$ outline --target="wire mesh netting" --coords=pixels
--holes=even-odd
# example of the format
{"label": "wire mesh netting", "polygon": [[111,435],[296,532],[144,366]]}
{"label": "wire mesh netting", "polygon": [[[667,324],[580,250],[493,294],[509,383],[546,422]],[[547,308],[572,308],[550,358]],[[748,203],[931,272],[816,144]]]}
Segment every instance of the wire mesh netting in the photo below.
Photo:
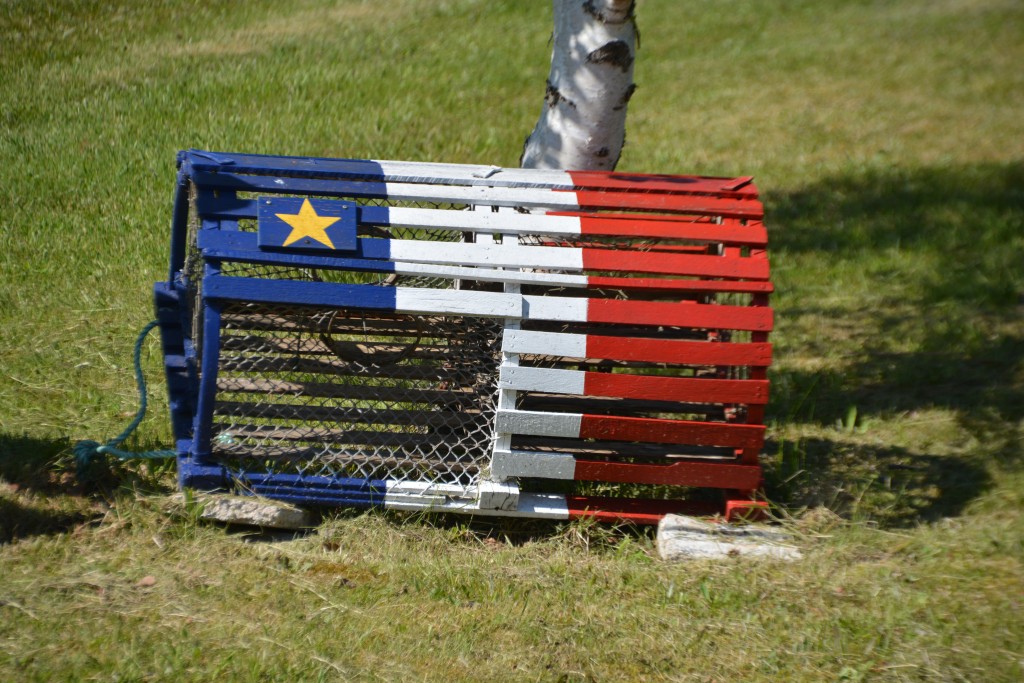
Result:
{"label": "wire mesh netting", "polygon": [[[214,459],[238,470],[346,478],[389,479],[471,486],[490,462],[502,325],[501,321],[457,316],[412,316],[362,310],[233,303],[223,309],[211,448]],[[389,273],[276,266],[244,262],[223,262],[221,274],[236,277],[447,289],[458,286],[454,280],[440,278],[399,276]],[[467,238],[461,231],[360,226],[360,237],[458,242]],[[422,208],[462,210],[462,205],[432,202],[401,203]],[[360,204],[390,206],[397,202],[363,198]],[[255,220],[241,220],[239,230],[255,231]],[[203,309],[195,290],[194,311]],[[194,270],[190,280],[202,280]]]}
{"label": "wire mesh netting", "polygon": [[247,469],[325,476],[401,480],[472,485],[489,462],[501,334],[501,321],[455,317],[410,316],[353,310],[307,309],[239,303],[224,307],[212,450],[218,460]]}

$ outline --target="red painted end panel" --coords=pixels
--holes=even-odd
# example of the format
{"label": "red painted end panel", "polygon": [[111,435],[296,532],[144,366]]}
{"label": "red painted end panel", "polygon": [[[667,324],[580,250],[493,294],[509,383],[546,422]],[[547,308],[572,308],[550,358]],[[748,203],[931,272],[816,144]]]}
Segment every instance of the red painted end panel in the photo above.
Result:
{"label": "red painted end panel", "polygon": [[731,196],[756,198],[758,189],[750,182],[753,177],[725,178],[694,176],[678,176],[645,174],[613,173],[594,171],[569,171],[572,181],[578,188],[595,189],[626,190],[650,192],[662,192],[688,194],[714,194],[722,196]]}
{"label": "red painted end panel", "polygon": [[617,217],[591,217],[585,216],[580,219],[581,234],[585,236],[590,235],[662,238],[663,239],[683,239],[707,242],[760,246],[767,244],[767,233],[763,225],[759,223],[745,225],[735,222],[720,225],[711,223],[686,220],[661,220],[635,216]]}
{"label": "red painted end panel", "polygon": [[660,273],[678,275],[756,279],[766,280],[769,276],[769,263],[767,259],[743,258],[733,258],[720,256],[660,253],[655,252],[625,251],[598,249],[583,249],[583,266],[585,270],[644,273]]}
{"label": "red painted end panel", "polygon": [[748,466],[717,463],[679,462],[666,465],[655,465],[576,460],[575,480],[690,486],[726,489],[754,489],[759,485],[761,478],[761,468],[757,466]]}
{"label": "red painted end panel", "polygon": [[627,522],[656,525],[667,514],[680,514],[700,516],[709,516],[721,513],[721,505],[696,501],[627,499],[592,496],[566,496],[570,519],[593,518],[603,522]]}
{"label": "red painted end panel", "polygon": [[648,278],[632,278],[597,276],[588,276],[588,288],[606,288],[647,290],[673,292],[716,293],[769,293],[775,290],[771,282],[715,280],[695,280]]}
{"label": "red painted end panel", "polygon": [[586,353],[588,358],[695,365],[756,366],[770,365],[772,357],[771,343],[731,343],[673,340],[663,340],[629,337],[610,337],[591,335],[587,337]]}
{"label": "red painted end panel", "polygon": [[597,396],[686,402],[715,403],[765,404],[768,400],[768,380],[735,380],[675,377],[585,372],[584,394],[591,396]]}
{"label": "red painted end panel", "polygon": [[771,331],[773,323],[773,313],[771,308],[716,305],[704,305],[688,303],[642,302],[608,299],[590,299],[588,306],[588,321],[594,322],[634,324],[759,331]]}
{"label": "red painted end panel", "polygon": [[580,428],[580,438],[586,438],[616,441],[628,441],[734,447],[739,448],[761,448],[763,444],[765,427],[761,425],[713,423],[666,419],[602,416],[583,414]]}

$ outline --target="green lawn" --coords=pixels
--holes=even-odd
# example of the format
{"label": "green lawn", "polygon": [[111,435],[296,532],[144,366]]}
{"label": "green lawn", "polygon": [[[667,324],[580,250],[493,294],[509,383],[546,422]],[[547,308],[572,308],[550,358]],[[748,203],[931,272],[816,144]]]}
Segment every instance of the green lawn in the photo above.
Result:
{"label": "green lawn", "polygon": [[[83,491],[69,471],[69,445],[81,438],[105,440],[119,432],[136,407],[129,352],[136,331],[151,318],[150,283],[165,276],[176,150],[189,149],[514,165],[542,102],[551,18],[547,1],[339,2],[8,2],[0,10],[0,680],[343,680],[1014,681],[1024,677],[1024,114],[1024,6],[1012,0],[771,0],[739,2],[639,0],[640,47],[622,171],[756,176],[766,202],[777,295],[767,492],[806,553],[801,563],[661,565],[649,534],[585,525],[533,525],[341,514],[302,539],[266,543],[197,522],[194,506],[167,499],[173,470],[137,464],[117,468],[103,489]],[[155,343],[144,355],[154,394],[135,447],[166,447],[171,439]]]}

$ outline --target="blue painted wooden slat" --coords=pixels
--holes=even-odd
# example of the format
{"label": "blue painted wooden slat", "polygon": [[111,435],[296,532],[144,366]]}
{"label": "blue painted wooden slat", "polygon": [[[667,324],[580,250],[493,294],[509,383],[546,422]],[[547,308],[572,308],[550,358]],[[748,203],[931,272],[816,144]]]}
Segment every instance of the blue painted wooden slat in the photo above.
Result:
{"label": "blue painted wooden slat", "polygon": [[235,250],[215,245],[203,250],[204,257],[211,260],[248,263],[266,265],[273,265],[343,271],[390,273],[396,272],[395,264],[390,261],[375,259],[344,258],[325,256],[315,256],[306,254],[265,251]]}
{"label": "blue painted wooden slat", "polygon": [[[293,306],[303,305],[333,307],[356,307],[394,311],[396,307],[396,288],[336,283],[272,280],[214,275],[203,279],[203,296],[206,301],[228,300],[286,304]],[[204,375],[204,384],[208,381]]]}
{"label": "blue painted wooden slat", "polygon": [[[239,199],[235,193],[223,191],[217,193],[207,188],[200,188],[197,193],[196,202],[197,213],[200,217],[207,218],[240,220],[247,219],[256,219],[258,212],[258,201],[251,199]],[[357,205],[357,225],[370,225],[389,226],[391,222],[388,207],[368,206],[361,206]]]}
{"label": "blue painted wooden slat", "polygon": [[201,218],[236,219],[255,219],[257,215],[257,204],[255,200],[239,198],[235,192],[222,190],[218,191],[208,188],[197,188],[196,192],[195,203],[197,213]]}
{"label": "blue painted wooden slat", "polygon": [[188,178],[188,169],[179,166],[176,182],[172,220],[170,254],[170,264],[168,282],[173,281],[177,272],[183,267],[185,259],[189,208],[188,191],[189,187]]}
{"label": "blue painted wooden slat", "polygon": [[218,154],[189,149],[185,156],[195,170],[202,172],[213,172],[226,171],[241,173],[274,174],[278,173],[310,177],[355,178],[383,180],[384,175],[380,165],[371,160],[334,159],[310,157],[288,157],[248,154]]}
{"label": "blue painted wooden slat", "polygon": [[222,172],[218,173],[195,172],[192,177],[197,186],[202,188],[285,193],[337,197],[354,197],[380,199],[387,199],[387,186],[384,182],[368,181],[364,182],[301,177],[249,175]]}
{"label": "blue painted wooden slat", "polygon": [[[222,465],[201,462],[190,455],[181,455],[178,459],[178,476],[179,486],[194,488],[207,491],[228,489],[232,483],[227,471]],[[176,446],[179,454],[191,452],[193,445],[190,441],[179,441]]]}
{"label": "blue painted wooden slat", "polygon": [[301,486],[305,488],[328,488],[351,493],[385,493],[387,489],[387,484],[386,480],[349,477],[328,477],[317,475],[302,475],[282,473],[270,473],[266,472],[256,473],[238,472],[237,475],[244,477],[246,482],[255,485],[265,485],[269,483],[284,486]]}
{"label": "blue painted wooden slat", "polygon": [[[197,239],[198,245],[207,259],[240,260],[252,260],[263,263],[276,263],[299,266],[382,271],[393,272],[394,266],[388,263],[390,256],[390,240],[382,239],[359,239],[354,250],[342,257],[329,257],[293,252],[269,252],[260,250],[256,233],[246,232],[209,230],[200,232]],[[376,266],[373,261],[379,262]]]}
{"label": "blue painted wooden slat", "polygon": [[[210,452],[211,422],[216,399],[216,386],[219,367],[221,326],[221,306],[215,302],[206,302],[203,308],[203,330],[201,371],[202,381],[199,387],[196,410],[193,427],[192,455],[199,464],[205,464]],[[219,264],[206,263],[204,267],[204,282],[219,277]]]}

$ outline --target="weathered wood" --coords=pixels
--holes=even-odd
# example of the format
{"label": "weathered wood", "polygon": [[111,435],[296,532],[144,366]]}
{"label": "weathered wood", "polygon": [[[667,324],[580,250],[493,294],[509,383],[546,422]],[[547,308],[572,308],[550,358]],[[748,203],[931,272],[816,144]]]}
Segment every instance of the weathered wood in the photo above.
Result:
{"label": "weathered wood", "polygon": [[766,558],[792,561],[801,559],[802,555],[792,543],[792,537],[783,531],[762,525],[731,526],[672,514],[668,514],[658,524],[657,543],[659,554],[664,561],[672,562],[695,560],[745,558]]}

